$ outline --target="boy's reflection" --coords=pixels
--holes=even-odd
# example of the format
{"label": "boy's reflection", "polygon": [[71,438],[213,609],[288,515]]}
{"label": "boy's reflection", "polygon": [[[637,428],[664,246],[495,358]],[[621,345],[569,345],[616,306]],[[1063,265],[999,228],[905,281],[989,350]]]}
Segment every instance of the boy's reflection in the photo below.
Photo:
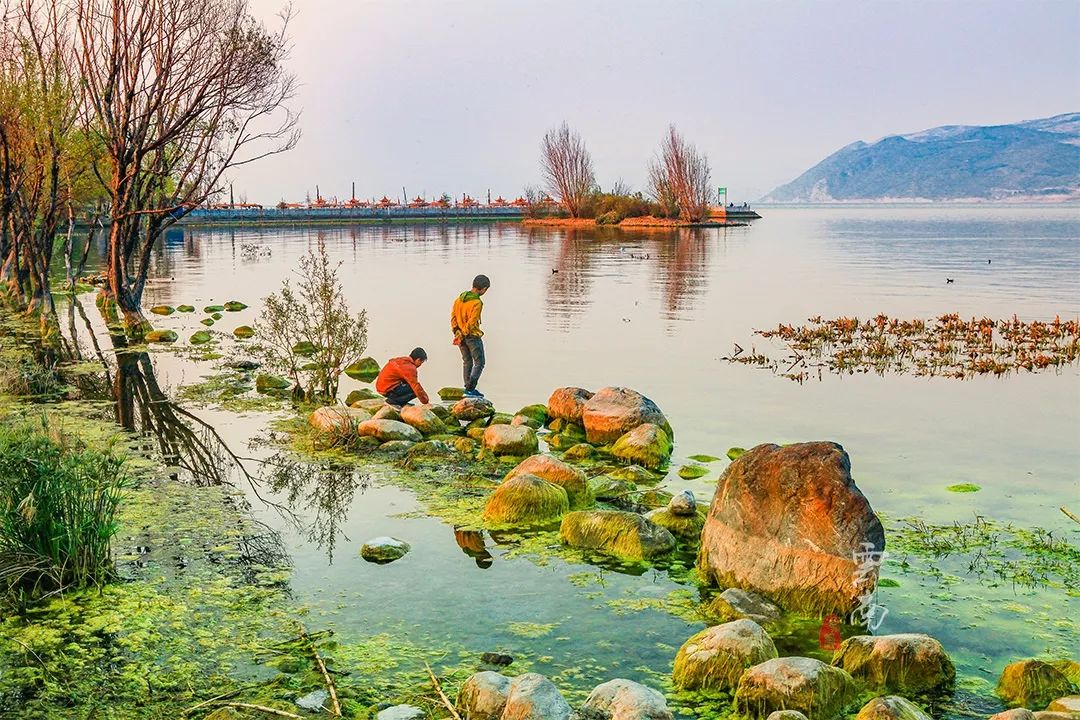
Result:
{"label": "boy's reflection", "polygon": [[489,568],[493,562],[493,557],[487,550],[482,532],[458,528],[454,528],[455,541],[465,554],[474,559],[478,567],[484,569]]}

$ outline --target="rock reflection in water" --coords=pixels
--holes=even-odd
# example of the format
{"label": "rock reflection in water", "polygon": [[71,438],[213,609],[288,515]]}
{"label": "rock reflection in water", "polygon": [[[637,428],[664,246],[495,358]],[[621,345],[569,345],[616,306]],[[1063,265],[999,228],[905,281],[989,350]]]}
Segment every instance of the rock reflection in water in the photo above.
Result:
{"label": "rock reflection in water", "polygon": [[478,531],[459,528],[454,528],[454,535],[455,541],[465,554],[474,559],[477,566],[483,570],[491,567],[494,557],[487,551],[483,533]]}

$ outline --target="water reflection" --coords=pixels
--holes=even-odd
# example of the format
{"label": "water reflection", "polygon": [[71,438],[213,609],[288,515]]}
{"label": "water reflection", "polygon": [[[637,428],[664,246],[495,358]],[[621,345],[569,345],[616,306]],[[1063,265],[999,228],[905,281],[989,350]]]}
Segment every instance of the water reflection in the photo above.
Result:
{"label": "water reflection", "polygon": [[482,569],[488,569],[493,563],[493,556],[487,551],[483,532],[454,527],[454,534],[455,542],[467,556],[473,558],[477,566]]}

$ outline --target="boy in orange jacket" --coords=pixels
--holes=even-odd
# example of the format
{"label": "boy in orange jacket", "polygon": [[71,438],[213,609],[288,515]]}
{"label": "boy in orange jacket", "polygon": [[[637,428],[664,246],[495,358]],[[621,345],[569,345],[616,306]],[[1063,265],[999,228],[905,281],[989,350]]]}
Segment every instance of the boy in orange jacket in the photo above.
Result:
{"label": "boy in orange jacket", "polygon": [[419,399],[421,403],[425,404],[429,403],[429,397],[419,382],[417,370],[427,359],[427,355],[424,349],[418,347],[413,350],[409,356],[394,358],[388,361],[382,368],[375,381],[376,391],[384,396],[388,404],[401,408],[415,398]]}
{"label": "boy in orange jacket", "polygon": [[477,384],[485,365],[485,356],[480,325],[483,304],[481,298],[490,287],[489,277],[481,274],[474,278],[471,289],[460,294],[454,301],[450,318],[454,344],[459,346],[463,361],[464,396],[469,397],[485,397],[477,389]]}

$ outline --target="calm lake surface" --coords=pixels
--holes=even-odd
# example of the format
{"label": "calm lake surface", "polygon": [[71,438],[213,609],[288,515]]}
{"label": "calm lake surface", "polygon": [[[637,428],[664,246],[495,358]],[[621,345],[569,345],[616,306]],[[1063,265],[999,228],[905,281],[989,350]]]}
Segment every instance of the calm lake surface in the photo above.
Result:
{"label": "calm lake surface", "polygon": [[[1080,317],[1080,208],[907,208],[769,209],[751,227],[650,233],[529,229],[514,224],[263,228],[188,228],[171,232],[157,259],[145,305],[244,301],[252,308],[226,317],[214,330],[252,323],[264,298],[290,276],[299,257],[321,238],[338,261],[349,301],[369,314],[369,354],[381,361],[423,345],[431,356],[420,377],[428,391],[460,383],[460,358],[447,329],[450,304],[478,272],[491,277],[483,318],[488,361],[480,388],[504,412],[547,399],[554,387],[622,385],[638,389],[659,403],[675,429],[677,441],[668,488],[689,488],[706,503],[727,460],[714,463],[705,479],[683,482],[673,472],[690,453],[723,456],[729,447],[814,440],[836,440],[850,453],[853,478],[889,526],[911,517],[931,523],[972,522],[977,515],[1023,528],[1041,527],[1076,544],[1080,529],[1058,507],[1080,511],[1080,371],[1074,366],[1055,372],[963,380],[888,375],[823,376],[800,385],[764,370],[724,362],[737,343],[747,349],[769,345],[752,331],[821,316],[932,318],[943,314],[1048,320]],[[456,544],[452,527],[420,513],[417,498],[376,474],[350,497],[333,555],[255,504],[260,517],[283,528],[294,562],[293,593],[324,624],[349,637],[388,633],[458,652],[506,651],[577,693],[615,676],[659,684],[683,641],[705,625],[677,618],[658,606],[671,597],[697,600],[697,591],[656,569],[637,577],[582,564],[503,557],[510,547],[485,538],[493,562],[479,564]],[[899,585],[881,588],[878,601],[889,609],[877,633],[925,632],[941,640],[958,665],[960,693],[986,697],[1005,663],[1035,654],[1074,655],[1080,645],[1078,589],[1016,585],[969,571],[970,556],[941,558],[918,572],[893,555],[882,573]],[[264,429],[271,415],[200,410],[239,449]],[[389,566],[370,565],[357,556],[362,541],[385,533],[412,543],[412,553]],[[176,389],[211,370],[167,350],[154,353],[160,379]],[[200,327],[197,313],[154,320],[184,337]],[[977,483],[981,491],[960,495],[944,489],[956,483]],[[241,244],[266,245],[270,256],[245,257]],[[814,651],[790,640],[781,654]],[[342,394],[361,385],[344,379]]]}

